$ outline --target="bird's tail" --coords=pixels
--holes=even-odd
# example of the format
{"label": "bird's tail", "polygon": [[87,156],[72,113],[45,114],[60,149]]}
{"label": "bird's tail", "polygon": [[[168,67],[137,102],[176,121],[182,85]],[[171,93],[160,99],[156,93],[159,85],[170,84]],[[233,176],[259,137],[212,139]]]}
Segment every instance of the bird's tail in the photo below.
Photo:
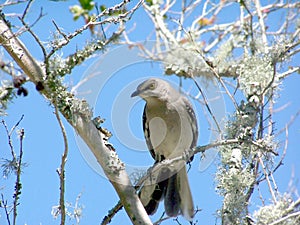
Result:
{"label": "bird's tail", "polygon": [[191,221],[193,217],[194,213],[194,206],[192,197],[185,165],[177,172],[179,173],[175,174],[168,179],[168,181],[165,192],[164,200],[165,210],[167,215],[170,216],[176,216],[181,213],[187,220]]}
{"label": "bird's tail", "polygon": [[167,170],[162,170],[164,171],[160,171],[158,176],[153,176],[151,175],[148,180],[147,179],[140,191],[139,194],[140,199],[148,215],[153,215],[156,211],[158,207],[159,203],[163,198],[165,193],[166,188],[168,184],[168,179],[166,179],[167,175],[170,172]]}
{"label": "bird's tail", "polygon": [[[193,201],[189,185],[188,178],[185,164],[178,172],[172,175],[167,179],[162,180],[159,182],[148,185],[144,185],[141,190],[139,194],[141,201],[145,208],[148,214],[151,215],[155,213],[158,207],[160,201],[164,197],[164,202],[165,210],[167,215],[173,217],[177,216],[178,214],[182,214],[187,220],[191,221],[193,217],[194,212],[194,208]],[[167,172],[169,175],[171,171],[161,171],[159,177],[166,177]]]}

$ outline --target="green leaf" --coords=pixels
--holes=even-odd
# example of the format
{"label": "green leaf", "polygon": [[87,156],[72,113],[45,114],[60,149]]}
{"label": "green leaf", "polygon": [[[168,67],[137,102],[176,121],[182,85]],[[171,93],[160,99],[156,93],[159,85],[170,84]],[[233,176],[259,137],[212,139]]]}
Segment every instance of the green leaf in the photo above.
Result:
{"label": "green leaf", "polygon": [[151,0],[145,0],[146,4],[149,4],[147,5],[152,6],[153,5],[153,1]]}
{"label": "green leaf", "polygon": [[104,5],[100,5],[100,10],[102,13],[105,9],[106,10],[107,7]]}
{"label": "green leaf", "polygon": [[90,11],[94,8],[95,5],[94,1],[88,0],[79,0],[80,3],[83,9]]}

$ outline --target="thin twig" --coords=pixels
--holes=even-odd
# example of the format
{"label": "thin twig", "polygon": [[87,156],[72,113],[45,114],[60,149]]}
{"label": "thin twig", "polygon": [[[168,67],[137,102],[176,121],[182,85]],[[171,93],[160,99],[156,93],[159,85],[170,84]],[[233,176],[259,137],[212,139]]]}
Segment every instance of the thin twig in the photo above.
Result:
{"label": "thin twig", "polygon": [[[10,149],[11,154],[12,156],[12,160],[15,164],[15,169],[16,179],[14,189],[13,199],[12,214],[12,220],[13,218],[12,224],[14,225],[16,224],[17,214],[17,208],[19,204],[19,197],[21,193],[22,183],[21,185],[20,179],[21,181],[22,165],[23,151],[23,147],[24,129],[21,129],[19,135],[20,140],[20,144],[19,155],[17,156],[13,146],[11,137],[13,132],[18,126],[24,117],[24,115],[21,116],[21,117],[13,127],[9,130],[4,120],[2,120],[2,125],[3,123],[8,138],[8,142]],[[8,222],[10,224],[9,216],[10,212],[7,209],[7,202],[3,202],[4,204],[5,211]],[[2,201],[4,200],[3,194],[2,196]]]}
{"label": "thin twig", "polygon": [[[279,167],[283,165],[283,161],[285,157],[287,151],[288,143],[288,128],[287,126],[285,127],[286,135],[285,143],[284,147],[283,152],[281,156],[279,161],[272,171],[269,172],[268,175],[274,174]],[[259,183],[265,180],[266,178],[263,174],[257,181],[257,183]]]}
{"label": "thin twig", "polygon": [[172,217],[166,216],[165,217],[165,213],[162,213],[161,217],[155,222],[154,221],[153,225],[160,225],[162,222],[167,220],[171,218]]}
{"label": "thin twig", "polygon": [[259,0],[255,0],[254,2],[255,4],[256,10],[258,17],[259,24],[261,29],[262,35],[262,40],[265,47],[269,46],[268,45],[266,33],[266,27],[264,21],[264,19],[262,13],[260,2]]}
{"label": "thin twig", "polygon": [[298,66],[290,68],[288,70],[280,74],[278,74],[278,78],[281,80],[298,71],[300,71],[300,67]]}
{"label": "thin twig", "polygon": [[14,195],[13,210],[13,225],[16,225],[17,213],[17,209],[19,197],[21,193],[21,191],[22,185],[20,181],[21,179],[21,175],[22,169],[21,171],[23,152],[23,144],[24,134],[24,129],[21,129],[20,132],[20,145],[19,156],[17,161],[17,165],[16,178]]}
{"label": "thin twig", "polygon": [[269,189],[270,192],[272,197],[272,198],[274,205],[277,201],[275,194],[272,187],[271,182],[269,178],[269,175],[267,171],[263,161],[261,157],[259,155],[258,158],[259,162],[262,167],[263,172],[265,176]]}
{"label": "thin twig", "polygon": [[2,9],[3,8],[7,6],[10,6],[15,5],[29,1],[27,0],[19,0],[17,1],[7,1],[3,4],[0,5]]}
{"label": "thin twig", "polygon": [[[228,95],[232,102],[236,110],[240,109],[239,108],[238,105],[236,101],[232,95],[229,91],[227,87],[222,79],[216,71],[211,67],[210,67],[214,75],[218,80],[220,82],[226,93]],[[206,61],[205,61],[206,63],[208,62]],[[207,65],[209,65],[208,63]]]}
{"label": "thin twig", "polygon": [[7,134],[8,139],[8,143],[10,147],[11,153],[12,156],[15,161],[16,157],[16,154],[14,150],[14,148],[12,144],[11,136],[13,132],[23,119],[24,117],[24,116],[23,114],[17,123],[10,129],[10,132],[4,120],[2,120],[2,124],[3,124]]}
{"label": "thin twig", "polygon": [[9,133],[9,137],[10,136],[12,135],[12,131],[13,133],[14,131],[19,125],[23,119],[24,117],[24,113],[19,120],[18,122],[17,120],[17,122],[11,129]]}
{"label": "thin twig", "polygon": [[24,20],[30,8],[32,3],[33,3],[33,0],[29,0],[25,8],[22,16],[21,18],[24,22]]}
{"label": "thin twig", "polygon": [[6,218],[8,225],[11,225],[11,223],[9,215],[10,214],[8,210],[7,200],[4,199],[4,196],[1,192],[1,199],[2,197],[1,203],[3,204],[2,208],[3,207],[5,212]]}
{"label": "thin twig", "polygon": [[2,120],[2,124],[3,124],[7,134],[8,142],[10,149],[11,154],[13,159],[17,158],[16,157],[16,155],[12,144],[11,137],[10,133],[6,124],[4,120]]}
{"label": "thin twig", "polygon": [[113,208],[108,211],[108,213],[103,219],[101,223],[101,225],[106,225],[110,223],[112,218],[121,210],[123,206],[120,200]]}
{"label": "thin twig", "polygon": [[60,181],[60,201],[59,199],[61,218],[61,223],[59,224],[64,225],[65,223],[66,216],[65,199],[65,167],[67,159],[68,153],[68,142],[67,138],[66,131],[60,117],[59,112],[57,107],[55,107],[55,114],[61,130],[63,136],[64,146],[64,150],[63,154],[61,158],[61,163],[60,167],[57,171]]}
{"label": "thin twig", "polygon": [[291,204],[286,211],[286,213],[290,213],[291,212],[297,207],[300,205],[300,198],[297,199],[297,200],[292,203]]}
{"label": "thin twig", "polygon": [[300,110],[298,111],[293,115],[292,114],[291,118],[289,122],[288,121],[285,127],[280,130],[276,133],[275,137],[279,136],[281,133],[286,132],[286,129],[290,127],[295,121],[298,117],[299,115],[300,117]]}
{"label": "thin twig", "polygon": [[219,135],[220,134],[222,133],[221,130],[221,129],[214,114],[211,109],[209,105],[206,97],[204,93],[198,83],[194,78],[193,76],[192,78],[193,80],[198,89],[201,94],[204,101],[206,107],[209,113],[213,119],[215,124],[216,124]]}
{"label": "thin twig", "polygon": [[[43,53],[44,59],[46,58],[47,53],[45,48],[38,36],[33,32],[31,28],[44,16],[42,9],[42,7],[40,13],[38,17],[30,26],[26,23],[24,19],[25,19],[25,16],[27,12],[27,10],[25,10],[22,16],[22,17],[19,18],[25,28],[32,36],[40,47]],[[32,2],[34,1],[29,1]],[[29,3],[28,6],[29,8]]]}
{"label": "thin twig", "polygon": [[289,214],[286,216],[279,219],[274,222],[273,222],[268,225],[273,225],[282,224],[283,221],[284,223],[284,221],[289,219],[293,217],[300,216],[300,211],[299,211]]}
{"label": "thin twig", "polygon": [[63,32],[62,31],[55,21],[56,20],[52,20],[52,22],[54,25],[56,29],[61,36],[63,36],[64,39],[68,42],[69,42],[69,39],[67,35]]}

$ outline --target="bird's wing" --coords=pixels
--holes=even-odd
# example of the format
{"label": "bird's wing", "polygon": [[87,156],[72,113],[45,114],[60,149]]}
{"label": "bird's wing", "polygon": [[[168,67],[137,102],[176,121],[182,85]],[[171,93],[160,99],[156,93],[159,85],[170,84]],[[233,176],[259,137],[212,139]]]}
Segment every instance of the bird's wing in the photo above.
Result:
{"label": "bird's wing", "polygon": [[150,132],[149,125],[149,121],[147,121],[146,113],[147,103],[144,108],[143,117],[143,129],[146,142],[147,145],[152,157],[155,159],[156,159],[155,152],[150,139]]}
{"label": "bird's wing", "polygon": [[[193,140],[192,140],[190,148],[194,148],[197,144],[198,136],[198,128],[196,115],[194,110],[191,104],[186,97],[182,97],[182,99],[184,103],[188,113],[193,135]],[[193,159],[193,155],[190,160],[191,162]]]}

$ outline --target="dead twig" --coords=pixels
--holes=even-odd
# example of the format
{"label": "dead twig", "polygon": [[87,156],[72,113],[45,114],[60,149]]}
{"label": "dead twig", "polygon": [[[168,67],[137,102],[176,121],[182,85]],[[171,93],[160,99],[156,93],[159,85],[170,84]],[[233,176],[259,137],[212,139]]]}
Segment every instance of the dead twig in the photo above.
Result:
{"label": "dead twig", "polygon": [[57,107],[55,107],[55,112],[56,118],[59,124],[63,138],[64,144],[64,151],[62,155],[61,160],[60,168],[56,170],[59,176],[60,184],[60,194],[59,207],[61,216],[61,220],[60,224],[63,225],[65,224],[66,215],[65,198],[65,167],[67,160],[68,152],[69,148],[68,147],[68,143],[66,131],[63,124],[58,111]]}

